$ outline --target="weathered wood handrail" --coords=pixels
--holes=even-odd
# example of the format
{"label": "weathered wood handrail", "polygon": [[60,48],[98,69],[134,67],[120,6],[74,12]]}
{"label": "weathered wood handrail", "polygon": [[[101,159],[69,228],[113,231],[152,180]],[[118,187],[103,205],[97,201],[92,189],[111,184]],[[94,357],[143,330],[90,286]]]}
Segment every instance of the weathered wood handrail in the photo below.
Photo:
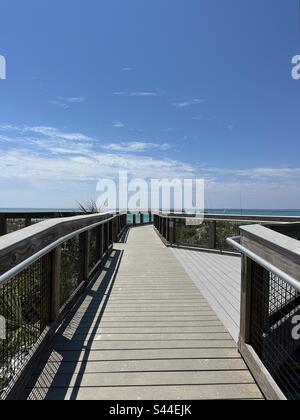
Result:
{"label": "weathered wood handrail", "polygon": [[79,229],[86,228],[94,224],[102,221],[111,217],[111,214],[93,214],[93,215],[69,217],[66,218],[50,219],[17,231],[7,235],[0,237],[0,275],[8,271],[12,268],[41,250],[63,237]]}
{"label": "weathered wood handrail", "polygon": [[[293,317],[299,313],[300,305],[300,242],[292,237],[279,233],[275,225],[269,226],[252,225],[241,227],[241,236],[238,244],[237,239],[229,240],[242,254],[242,283],[241,306],[241,321],[239,347],[242,354],[261,388],[267,397],[271,399],[300,399],[300,380],[299,361],[300,340],[296,340],[292,333],[294,327]],[[294,231],[295,225],[279,225],[278,230],[289,232]]]}
{"label": "weathered wood handrail", "polygon": [[[42,349],[54,332],[60,322],[86,287],[88,282],[104,265],[112,250],[112,245],[127,224],[127,214],[97,214],[48,220],[2,237],[0,241],[0,315],[7,319],[7,324],[12,326],[3,345],[0,360],[0,385],[5,384],[5,390],[0,388],[0,398],[15,398],[20,392],[32,365]],[[16,334],[25,338],[21,339],[9,341]],[[16,317],[17,321],[11,322],[11,317]]]}
{"label": "weathered wood handrail", "polygon": [[0,212],[0,237],[8,233],[8,220],[22,220],[24,223],[24,227],[30,226],[34,220],[38,220],[59,218],[70,217],[82,214],[79,212],[73,211],[36,211],[30,212],[32,211],[24,212],[20,211],[8,212]]}
{"label": "weathered wood handrail", "polygon": [[[280,216],[274,215],[270,216],[258,215],[247,215],[223,214],[205,213],[201,216],[204,220],[211,221],[229,221],[233,222],[262,223],[272,223],[276,224],[281,223],[300,223],[300,216]],[[199,214],[194,215],[185,213],[176,213],[160,212],[156,211],[152,214],[158,216],[165,218],[182,219],[187,219],[200,218]]]}
{"label": "weathered wood handrail", "polygon": [[[203,224],[199,215],[193,215],[158,212],[154,212],[154,224],[158,232],[165,242],[171,245],[195,247],[201,249],[228,251],[233,251],[232,247],[226,246],[226,241],[227,237],[238,235],[240,234],[240,224],[273,223],[276,227],[280,222],[284,226],[292,220],[294,223],[300,221],[300,217],[265,216],[248,216],[204,214]],[[198,230],[202,230],[202,239],[193,242],[182,239],[179,230],[184,231],[183,226],[186,219],[192,221],[196,218],[200,219]]]}

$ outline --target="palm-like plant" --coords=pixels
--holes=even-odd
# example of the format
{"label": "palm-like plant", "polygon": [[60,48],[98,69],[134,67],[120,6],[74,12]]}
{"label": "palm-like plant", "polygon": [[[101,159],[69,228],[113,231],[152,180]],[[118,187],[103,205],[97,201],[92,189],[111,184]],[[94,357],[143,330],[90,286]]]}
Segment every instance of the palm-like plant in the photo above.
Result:
{"label": "palm-like plant", "polygon": [[80,213],[89,214],[100,213],[102,212],[102,208],[97,204],[96,200],[92,199],[90,199],[90,200],[84,203],[82,203],[78,202],[79,208]]}

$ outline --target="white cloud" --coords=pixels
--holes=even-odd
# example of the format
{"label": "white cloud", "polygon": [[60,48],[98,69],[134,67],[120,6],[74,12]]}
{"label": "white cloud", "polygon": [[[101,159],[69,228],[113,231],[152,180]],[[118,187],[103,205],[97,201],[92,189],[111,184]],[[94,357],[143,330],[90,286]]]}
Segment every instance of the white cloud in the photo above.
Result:
{"label": "white cloud", "polygon": [[64,109],[66,109],[70,108],[71,105],[84,103],[86,100],[86,98],[82,96],[76,97],[65,97],[61,96],[57,98],[58,99],[48,101],[50,104],[58,106]]}
{"label": "white cloud", "polygon": [[205,100],[203,99],[192,99],[190,100],[189,100],[178,102],[173,103],[173,107],[174,106],[177,108],[184,108],[192,106],[201,104],[205,102]]}
{"label": "white cloud", "polygon": [[88,156],[71,156],[67,157],[55,156],[44,156],[23,151],[12,151],[6,152],[0,151],[0,179],[18,179],[34,181],[34,180],[55,182],[60,181],[72,182],[77,181],[83,182],[92,181],[96,182],[100,177],[113,177],[117,176],[119,170],[128,170],[131,176],[146,178],[153,177],[168,177],[191,176],[193,173],[193,166],[182,162],[166,159],[155,159],[143,156],[139,157],[129,156],[107,153],[92,153]]}
{"label": "white cloud", "polygon": [[268,181],[266,180],[272,181],[276,178],[282,181],[289,179],[290,180],[295,179],[295,178],[300,180],[300,167],[266,167],[248,168],[242,169],[236,168],[232,168],[202,167],[202,171],[207,174],[213,175],[215,178],[236,179],[242,180],[247,179],[251,181]]}
{"label": "white cloud", "polygon": [[[0,142],[6,142],[9,147],[18,150],[21,148],[40,153],[44,155],[48,153],[54,154],[69,155],[81,154],[83,155],[91,153],[91,151],[95,143],[95,140],[84,134],[76,132],[68,132],[54,127],[40,126],[22,126],[3,124],[0,127]],[[5,132],[5,135],[1,134],[1,130]]]}
{"label": "white cloud", "polygon": [[132,69],[132,68],[128,66],[124,66],[124,68],[123,66],[121,70],[125,72],[131,71]]}
{"label": "white cloud", "polygon": [[151,91],[145,91],[143,92],[133,92],[129,95],[133,96],[148,97],[156,97],[161,95],[157,92]]}
{"label": "white cloud", "polygon": [[157,97],[162,95],[157,91],[146,91],[128,92],[120,91],[116,91],[112,93],[114,94],[113,95],[119,96],[123,96],[140,97]]}
{"label": "white cloud", "polygon": [[42,135],[49,138],[61,139],[65,140],[76,141],[91,141],[92,139],[91,137],[87,136],[84,134],[76,132],[67,132],[53,127],[43,126],[31,126],[33,127],[28,126],[24,126],[23,130],[29,132]]}
{"label": "white cloud", "polygon": [[8,136],[6,136],[0,135],[0,142],[4,142],[11,143],[12,141],[12,139]]}
{"label": "white cloud", "polygon": [[124,123],[120,122],[122,121],[117,121],[115,122],[114,122],[113,126],[116,128],[124,128],[125,127]]}
{"label": "white cloud", "polygon": [[0,130],[3,131],[17,131],[21,130],[21,127],[17,125],[8,124],[4,123],[0,124]]}
{"label": "white cloud", "polygon": [[170,149],[170,145],[166,143],[162,144],[153,143],[137,142],[129,142],[127,143],[113,143],[105,145],[102,146],[103,149],[113,151],[124,152],[128,153],[139,152],[143,152],[149,150],[157,149],[163,151]]}
{"label": "white cloud", "polygon": [[60,100],[64,102],[71,103],[71,104],[74,103],[84,103],[86,100],[86,98],[82,96],[78,96],[80,97],[59,97]]}
{"label": "white cloud", "polygon": [[[26,126],[7,124],[0,124],[0,141],[3,145],[0,149],[0,181],[3,206],[10,207],[12,202],[16,204],[21,184],[31,197],[37,193],[37,202],[43,189],[52,191],[53,206],[64,206],[64,192],[70,199],[80,200],[83,194],[91,195],[95,190],[96,181],[101,177],[116,177],[119,170],[128,169],[130,176],[146,178],[175,178],[192,177],[205,178],[207,194],[210,203],[209,207],[240,207],[240,198],[242,193],[243,208],[260,207],[291,207],[300,206],[300,167],[285,166],[271,167],[233,168],[211,167],[186,163],[180,160],[146,156],[156,150],[156,156],[169,149],[171,145],[164,143],[135,141],[119,143],[114,142],[106,144],[83,133],[47,126]],[[61,190],[60,202],[56,202],[56,188]],[[12,191],[15,191],[15,201],[8,201],[6,197],[13,197]],[[48,199],[47,194],[42,195]],[[43,206],[42,201],[39,206]]]}

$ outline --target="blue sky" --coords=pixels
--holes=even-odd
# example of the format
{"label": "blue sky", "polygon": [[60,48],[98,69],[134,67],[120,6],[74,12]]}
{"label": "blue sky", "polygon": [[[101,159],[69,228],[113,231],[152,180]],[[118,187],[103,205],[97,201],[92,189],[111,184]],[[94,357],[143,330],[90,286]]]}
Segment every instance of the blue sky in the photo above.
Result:
{"label": "blue sky", "polygon": [[291,58],[300,52],[300,26],[297,0],[44,0],[2,0],[0,22],[0,52],[7,60],[7,79],[0,82],[0,207],[74,207],[77,201],[86,200],[95,195],[96,181],[101,177],[114,177],[119,169],[127,169],[133,177],[204,177],[206,181],[206,207],[281,208],[300,208],[300,193],[299,132],[300,81],[291,78]]}

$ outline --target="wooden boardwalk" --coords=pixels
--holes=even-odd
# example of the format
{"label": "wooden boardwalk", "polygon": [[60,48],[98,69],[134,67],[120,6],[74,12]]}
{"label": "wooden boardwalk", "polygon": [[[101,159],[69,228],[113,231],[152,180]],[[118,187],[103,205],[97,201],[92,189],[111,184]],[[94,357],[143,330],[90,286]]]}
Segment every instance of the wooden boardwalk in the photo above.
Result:
{"label": "wooden boardwalk", "polygon": [[235,342],[170,249],[166,248],[151,227],[131,228],[127,243],[117,244],[104,272],[91,286],[57,332],[47,352],[43,356],[39,367],[24,395],[27,399],[91,399],[126,400],[149,399],[154,400],[179,399],[261,399],[262,395],[237,350]]}
{"label": "wooden boardwalk", "polygon": [[241,286],[241,258],[235,256],[182,249],[174,249],[173,252],[210,305],[236,342],[238,342],[240,327],[240,308]]}

